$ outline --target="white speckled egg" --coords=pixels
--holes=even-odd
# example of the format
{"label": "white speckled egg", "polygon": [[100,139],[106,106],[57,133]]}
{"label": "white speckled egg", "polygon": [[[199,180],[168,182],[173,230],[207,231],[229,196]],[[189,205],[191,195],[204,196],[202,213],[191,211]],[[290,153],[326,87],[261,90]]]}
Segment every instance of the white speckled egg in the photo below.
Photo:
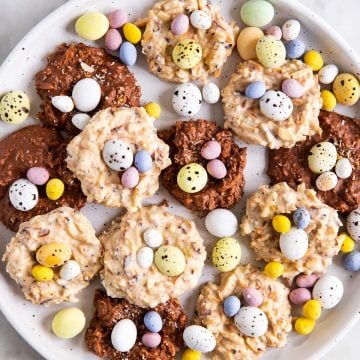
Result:
{"label": "white speckled egg", "polygon": [[335,166],[337,159],[337,151],[336,146],[329,142],[320,142],[312,147],[309,153],[308,160],[308,165],[310,169],[313,173],[319,174],[324,172],[329,171]]}
{"label": "white speckled egg", "polygon": [[279,243],[282,254],[288,259],[293,261],[301,259],[306,253],[308,249],[308,238],[307,234],[304,230],[293,227],[287,232],[280,235]]}
{"label": "white speckled egg", "polygon": [[137,328],[135,324],[132,320],[128,319],[122,319],[115,325],[111,333],[111,342],[113,346],[117,351],[122,352],[126,352],[132,349],[135,344],[137,337]]}
{"label": "white speckled egg", "polygon": [[72,96],[75,106],[79,111],[84,112],[89,112],[94,110],[98,105],[101,99],[101,88],[97,81],[91,78],[85,78],[78,81],[75,85],[72,92]]}
{"label": "white speckled egg", "polygon": [[328,191],[333,189],[337,186],[338,179],[335,173],[327,171],[320,174],[317,178],[315,182],[317,189],[321,191]]}
{"label": "white speckled egg", "polygon": [[213,235],[220,238],[227,237],[231,236],[236,233],[238,226],[238,221],[236,217],[230,210],[224,209],[217,209],[210,211],[207,215],[205,219],[205,226],[208,231]]}
{"label": "white speckled egg", "polygon": [[252,337],[256,337],[263,336],[266,332],[268,328],[268,320],[266,314],[262,310],[257,307],[251,306],[245,306],[240,308],[240,310],[234,318],[235,324],[242,333],[246,336]]}
{"label": "white speckled egg", "polygon": [[319,81],[323,84],[330,84],[334,81],[337,76],[339,72],[339,70],[337,66],[333,64],[328,64],[321,68],[318,74],[319,78]]}
{"label": "white speckled egg", "polygon": [[352,173],[352,166],[350,160],[347,158],[342,158],[338,160],[335,167],[335,172],[337,176],[341,179],[346,179],[350,177]]}
{"label": "white speckled egg", "polygon": [[182,84],[176,87],[173,95],[172,102],[175,112],[180,115],[187,117],[191,117],[197,114],[200,110],[202,102],[202,96],[201,92],[197,86],[191,83],[185,83],[187,84]]}
{"label": "white speckled egg", "polygon": [[301,28],[301,25],[299,21],[294,19],[290,19],[284,23],[282,27],[282,31],[283,37],[285,41],[290,41],[295,39],[299,36]]}
{"label": "white speckled egg", "polygon": [[161,245],[163,241],[163,237],[162,233],[158,230],[154,228],[150,228],[146,230],[145,231],[143,235],[144,240],[147,245],[152,248],[156,248],[160,246]]}
{"label": "white speckled egg", "polygon": [[21,123],[26,120],[29,114],[30,110],[30,102],[28,96],[24,92],[20,91],[12,91],[2,96],[0,103],[0,118],[4,121],[11,124],[17,124]]}
{"label": "white speckled egg", "polygon": [[340,279],[335,276],[331,275],[325,275],[316,282],[312,292],[313,298],[314,299],[319,301],[321,305],[324,309],[330,309],[336,306],[340,301],[343,295],[343,285]]}
{"label": "white speckled egg", "polygon": [[198,351],[202,353],[205,353],[213,351],[216,345],[216,340],[213,334],[209,330],[204,327],[196,325],[191,325],[186,327],[183,333],[183,338],[186,346],[193,350]]}
{"label": "white speckled egg", "polygon": [[260,100],[260,109],[263,115],[273,120],[278,121],[283,121],[287,119],[291,116],[293,109],[293,104],[291,99],[284,93],[281,91],[268,90],[265,94]]}
{"label": "white speckled egg", "polygon": [[91,118],[88,114],[84,113],[77,113],[79,114],[75,114],[72,118],[72,124],[77,128],[80,130],[83,130],[90,120]]}
{"label": "white speckled egg", "polygon": [[38,190],[36,186],[26,179],[18,179],[10,186],[9,191],[9,197],[10,201],[14,208],[21,211],[28,211],[32,209],[37,205],[38,201]]}
{"label": "white speckled egg", "polygon": [[75,278],[79,275],[81,271],[80,266],[78,262],[74,260],[70,260],[62,266],[60,270],[60,277],[64,280],[69,281]]}
{"label": "white speckled egg", "polygon": [[212,18],[210,14],[203,10],[197,10],[193,12],[192,12],[190,16],[190,21],[193,27],[194,27],[201,30],[205,30],[210,28],[212,24]]}
{"label": "white speckled egg", "polygon": [[141,268],[146,269],[150,268],[153,262],[154,254],[153,250],[149,247],[142,247],[138,252],[136,257],[137,261],[138,264]]}
{"label": "white speckled egg", "polygon": [[72,99],[68,96],[53,96],[51,100],[52,104],[55,108],[61,112],[66,113],[67,113],[71,112],[74,108],[74,104]]}
{"label": "white speckled egg", "polygon": [[132,166],[134,156],[129,145],[123,141],[117,139],[113,139],[107,141],[104,146],[102,152],[103,158],[107,166],[113,170],[118,171],[123,171],[127,169]]}
{"label": "white speckled egg", "polygon": [[218,102],[220,98],[220,90],[218,86],[214,83],[212,82],[210,82],[204,86],[202,91],[202,95],[205,102],[209,104],[214,104]]}
{"label": "white speckled egg", "polygon": [[281,41],[270,35],[265,35],[257,42],[256,47],[256,54],[259,61],[264,67],[270,68],[274,68],[279,67],[285,63],[286,57],[286,49],[284,45]]}
{"label": "white speckled egg", "polygon": [[360,240],[360,206],[356,209],[352,210],[349,214],[347,218],[346,225],[347,223],[347,230],[351,238],[355,241],[359,242]]}

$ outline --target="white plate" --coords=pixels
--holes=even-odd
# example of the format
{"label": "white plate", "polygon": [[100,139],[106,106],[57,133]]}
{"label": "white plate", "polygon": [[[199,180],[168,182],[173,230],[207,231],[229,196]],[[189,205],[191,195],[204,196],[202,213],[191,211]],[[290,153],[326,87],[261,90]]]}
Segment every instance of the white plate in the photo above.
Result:
{"label": "white plate", "polygon": [[[39,100],[34,88],[33,76],[45,63],[44,59],[60,42],[81,41],[73,32],[74,21],[78,16],[89,10],[96,10],[106,13],[116,8],[128,9],[132,20],[146,14],[146,10],[153,4],[153,0],[134,1],[130,0],[71,0],[51,14],[38,25],[22,40],[5,61],[0,69],[0,94],[13,89],[23,89],[29,94],[32,105],[31,115],[34,119],[39,107]],[[18,332],[42,355],[48,360],[69,359],[93,359],[97,358],[86,350],[83,335],[69,341],[58,340],[51,332],[51,318],[56,311],[71,304],[47,307],[37,306],[25,301],[20,290],[6,274],[1,263],[0,290],[0,309]],[[359,314],[360,278],[344,271],[339,264],[339,257],[334,265],[328,270],[343,279],[345,287],[344,297],[340,305],[332,311],[326,311],[317,325],[316,331],[309,337],[303,337],[292,334],[286,347],[280,350],[268,350],[263,359],[283,359],[302,360],[319,359],[346,333],[355,322]],[[343,39],[328,25],[314,14],[298,3],[285,0],[273,0],[277,14],[273,23],[280,25],[288,18],[297,18],[302,22],[303,28],[301,36],[308,46],[321,51],[327,63],[333,62],[339,65],[342,70],[360,74],[360,62]],[[143,93],[142,102],[157,101],[162,105],[163,113],[157,127],[166,127],[171,125],[179,118],[172,112],[171,95],[175,85],[162,82],[149,73],[144,58],[140,54],[138,64],[130,70],[135,72]],[[245,172],[247,182],[243,199],[233,210],[240,219],[246,198],[261,184],[267,182],[265,158],[265,150],[257,146],[248,146],[248,163]],[[117,211],[89,204],[82,211],[90,219],[98,232],[116,215]],[[215,239],[204,231],[203,219],[199,219],[172,200],[171,211],[195,220],[199,229],[206,240],[207,248],[211,249]],[[239,9],[244,0],[218,0],[227,19],[234,19],[239,23]],[[100,286],[96,280],[81,296],[82,301],[77,305],[85,311],[89,322],[93,312],[92,299],[94,289]],[[204,105],[198,117],[216,120],[221,124],[223,114],[220,104],[215,106]],[[217,81],[220,86],[224,85],[239,59],[235,50],[232,58],[227,63],[222,77]],[[237,235],[243,249],[242,264],[253,260],[253,256],[246,240]],[[12,233],[0,225],[0,253],[2,254]],[[183,296],[182,300],[189,312],[192,312],[197,289]],[[0,123],[0,139],[20,128]],[[214,268],[207,265],[200,283],[214,278],[215,274]],[[164,198],[171,200],[166,191],[161,190],[150,202],[155,203]],[[359,106],[350,109],[338,108],[339,111],[355,116],[359,110]],[[29,120],[20,126],[28,126],[33,121]],[[96,45],[102,46],[102,41]]]}

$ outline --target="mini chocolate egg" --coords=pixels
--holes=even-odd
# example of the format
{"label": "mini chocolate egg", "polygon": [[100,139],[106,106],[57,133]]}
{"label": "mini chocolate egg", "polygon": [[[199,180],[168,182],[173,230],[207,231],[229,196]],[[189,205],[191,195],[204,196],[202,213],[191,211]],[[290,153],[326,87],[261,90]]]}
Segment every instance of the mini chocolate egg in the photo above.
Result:
{"label": "mini chocolate egg", "polygon": [[135,155],[134,164],[138,171],[144,173],[149,171],[152,167],[152,163],[153,163],[151,155],[148,151],[144,150],[139,150]]}
{"label": "mini chocolate egg", "polygon": [[359,242],[360,240],[360,207],[358,207],[350,212],[347,217],[346,222],[347,231],[350,236],[354,241]]}
{"label": "mini chocolate egg", "polygon": [[81,269],[79,264],[77,261],[73,260],[70,260],[62,266],[59,273],[61,279],[68,281],[70,281],[77,277],[81,273]]}
{"label": "mini chocolate egg", "polygon": [[2,96],[0,103],[0,118],[4,121],[11,124],[19,124],[26,120],[29,114],[30,110],[30,102],[28,96],[24,92],[20,91],[12,91]]}
{"label": "mini chocolate egg", "polygon": [[71,112],[74,108],[74,103],[71,97],[67,96],[53,96],[51,100],[53,106],[58,110],[63,113],[67,113]]}
{"label": "mini chocolate egg", "polygon": [[255,81],[248,84],[245,90],[245,95],[247,98],[254,99],[258,99],[262,97],[265,94],[266,90],[266,84],[262,81]]}
{"label": "mini chocolate egg", "polygon": [[154,254],[153,250],[149,247],[141,247],[137,253],[137,258],[136,256],[137,262],[137,263],[141,268],[146,269],[150,268],[151,267],[153,262]]}
{"label": "mini chocolate egg", "polygon": [[294,223],[298,229],[304,229],[309,225],[311,217],[309,211],[305,208],[299,208],[294,212],[293,217],[293,219]]}
{"label": "mini chocolate egg", "polygon": [[116,29],[118,29],[122,27],[128,20],[128,17],[127,12],[121,9],[117,9],[119,10],[115,10],[110,13],[108,18],[109,22],[111,28]]}
{"label": "mini chocolate egg", "polygon": [[240,245],[236,239],[230,237],[226,237],[217,241],[213,249],[212,254],[212,263],[219,271],[223,272],[227,272],[232,270],[239,264],[241,257],[241,249]]}
{"label": "mini chocolate egg", "polygon": [[344,268],[348,271],[356,272],[360,271],[360,252],[358,251],[352,251],[344,256],[343,260],[343,264]]}
{"label": "mini chocolate egg", "polygon": [[213,210],[208,213],[205,219],[205,226],[209,233],[213,234],[212,235],[220,238],[225,237],[229,237],[236,233],[238,226],[238,221],[236,217],[230,210],[224,209],[218,209]]}
{"label": "mini chocolate egg", "polygon": [[159,332],[162,330],[163,326],[162,318],[158,312],[152,310],[145,313],[144,318],[144,324],[145,326],[150,332],[155,333]]}
{"label": "mini chocolate egg", "polygon": [[124,36],[126,40],[133,44],[136,44],[140,42],[142,35],[141,30],[135,24],[131,23],[127,22],[129,23],[125,23],[122,29],[123,33]]}
{"label": "mini chocolate egg", "polygon": [[117,351],[122,352],[127,352],[131,350],[134,346],[136,342],[137,338],[137,328],[135,324],[132,320],[128,319],[122,319],[116,323],[112,330],[111,335],[111,341],[112,345]]}
{"label": "mini chocolate egg", "polygon": [[285,43],[286,55],[286,57],[289,59],[297,59],[301,57],[302,57],[305,52],[306,48],[304,42],[299,39],[295,39]]}
{"label": "mini chocolate egg", "polygon": [[146,230],[145,231],[143,235],[144,240],[147,245],[152,248],[156,248],[160,246],[161,245],[163,241],[163,237],[162,233],[158,230],[154,228],[150,228]]}
{"label": "mini chocolate egg", "polygon": [[307,252],[309,243],[307,233],[303,230],[292,227],[289,232],[280,235],[279,246],[280,244],[280,249],[283,255],[288,259],[294,261],[301,259]]}
{"label": "mini chocolate egg", "polygon": [[244,289],[243,288],[242,296],[248,306],[253,306],[257,307],[261,305],[263,302],[263,298],[262,293],[257,289],[252,287],[248,287]]}
{"label": "mini chocolate egg", "polygon": [[223,306],[224,314],[229,317],[232,317],[236,315],[240,309],[241,305],[241,301],[240,300],[237,296],[233,295],[229,296],[224,300]]}
{"label": "mini chocolate egg", "polygon": [[188,31],[189,27],[189,18],[187,15],[183,14],[178,14],[173,20],[171,24],[171,30],[174,35],[182,35],[186,33]]}
{"label": "mini chocolate egg", "polygon": [[259,309],[258,307],[250,306],[240,307],[240,310],[234,318],[235,324],[242,333],[243,335],[251,337],[258,337],[263,336],[267,332],[268,326],[268,320],[266,315],[263,310]]}
{"label": "mini chocolate egg", "polygon": [[237,50],[240,56],[244,60],[253,60],[257,59],[256,52],[256,45],[259,39],[261,39],[264,35],[263,31],[256,27],[247,27],[240,31],[237,41]]}
{"label": "mini chocolate egg", "polygon": [[98,82],[91,78],[85,78],[78,81],[73,88],[72,92],[72,96],[75,106],[78,110],[86,113],[94,110],[98,105],[101,99],[101,88]]}
{"label": "mini chocolate egg", "polygon": [[151,348],[155,348],[159,346],[161,342],[161,335],[157,333],[153,333],[149,332],[143,335],[141,341],[144,346]]}
{"label": "mini chocolate egg", "polygon": [[342,158],[338,160],[335,166],[335,172],[339,179],[346,179],[350,177],[352,173],[352,166],[350,160],[347,158]]}
{"label": "mini chocolate egg", "polygon": [[121,35],[119,31],[115,29],[109,29],[106,34],[105,39],[105,48],[111,51],[115,51],[119,49],[121,45],[122,41],[122,39]]}
{"label": "mini chocolate egg", "polygon": [[37,205],[39,198],[38,190],[36,186],[27,179],[19,179],[13,182],[9,188],[9,199],[11,203],[14,208],[20,211],[28,211],[33,209]]}
{"label": "mini chocolate egg", "polygon": [[106,33],[109,27],[109,22],[107,18],[104,14],[97,12],[88,12],[78,18],[75,24],[75,29],[77,34],[84,39],[91,41],[97,40],[103,37]]}
{"label": "mini chocolate egg", "polygon": [[212,18],[210,14],[203,10],[196,10],[191,13],[190,17],[190,21],[193,27],[194,27],[201,30],[206,30],[210,28],[212,24]]}
{"label": "mini chocolate egg", "polygon": [[259,61],[264,67],[270,68],[274,68],[279,67],[284,64],[286,57],[286,50],[284,45],[281,41],[277,40],[271,35],[265,35],[257,42],[256,47],[256,54]]}
{"label": "mini chocolate egg", "polygon": [[42,185],[46,184],[49,178],[49,174],[48,170],[42,167],[31,167],[27,172],[27,178],[32,184],[41,186]]}
{"label": "mini chocolate egg", "polygon": [[319,277],[317,274],[313,273],[311,274],[301,274],[297,276],[296,281],[296,285],[301,288],[309,288],[313,287],[315,283],[319,278]]}
{"label": "mini chocolate egg", "polygon": [[172,100],[172,104],[174,109],[177,114],[187,117],[191,117],[197,114],[200,110],[202,102],[202,95],[200,89],[195,85],[191,83],[182,84],[177,86],[173,94]]}
{"label": "mini chocolate egg", "polygon": [[227,174],[227,170],[225,165],[221,160],[217,159],[213,159],[207,163],[207,170],[210,175],[214,178],[217,179],[221,179],[225,178]]}
{"label": "mini chocolate egg", "polygon": [[319,78],[319,81],[323,84],[330,84],[334,81],[337,76],[339,72],[339,70],[337,66],[333,64],[327,64],[329,65],[325,65],[322,69],[321,68],[318,74]]}
{"label": "mini chocolate egg", "polygon": [[324,172],[329,171],[335,166],[337,159],[337,150],[334,144],[327,142],[321,142],[311,147],[308,158],[308,165],[310,169],[313,173],[320,174]]}
{"label": "mini chocolate egg", "polygon": [[200,153],[203,158],[207,160],[211,160],[215,159],[219,157],[221,153],[221,145],[218,141],[214,140],[213,140],[206,142],[202,147]]}
{"label": "mini chocolate egg", "polygon": [[358,102],[360,95],[360,85],[358,79],[353,75],[348,73],[344,73],[337,76],[333,84],[333,91],[335,95],[338,102],[344,105],[351,106]]}
{"label": "mini chocolate egg", "polygon": [[278,121],[283,121],[287,119],[291,116],[293,109],[293,104],[290,98],[285,94],[281,91],[271,90],[266,92],[264,96],[260,100],[260,110],[264,116],[273,120]]}
{"label": "mini chocolate egg", "polygon": [[283,24],[282,29],[283,39],[286,41],[290,41],[295,39],[299,36],[301,28],[301,25],[299,21],[295,19],[291,19],[289,20],[288,20]]}
{"label": "mini chocolate egg", "polygon": [[305,89],[296,79],[287,79],[282,82],[282,90],[288,97],[293,98],[299,98],[304,95]]}
{"label": "mini chocolate egg", "polygon": [[86,323],[86,319],[84,313],[80,309],[73,307],[69,308],[66,308],[57,312],[52,321],[52,329],[55,335],[60,338],[65,339],[69,339],[73,338],[81,333],[85,327]]}
{"label": "mini chocolate egg", "polygon": [[208,180],[208,176],[206,170],[202,165],[194,163],[190,163],[182,167],[179,172],[177,176],[177,184],[181,190],[187,193],[196,193],[202,190],[206,185]]}
{"label": "mini chocolate egg", "polygon": [[190,39],[187,39],[180,41],[175,45],[173,49],[172,56],[174,63],[180,68],[186,70],[194,68],[195,66],[199,64],[202,58],[202,49],[200,44],[196,40]]}
{"label": "mini chocolate egg", "polygon": [[125,170],[121,176],[121,182],[123,187],[129,189],[135,188],[138,184],[140,180],[139,172],[135,167],[131,167],[126,170]]}
{"label": "mini chocolate egg", "polygon": [[327,191],[331,190],[335,188],[338,182],[338,178],[334,172],[328,172],[328,171],[320,174],[317,178],[315,182],[315,184],[318,190],[323,191]]}
{"label": "mini chocolate egg", "polygon": [[119,58],[124,65],[128,66],[132,66],[136,64],[137,58],[137,50],[135,46],[130,42],[126,41],[124,41],[120,47],[119,54]]}
{"label": "mini chocolate egg", "polygon": [[214,104],[218,102],[220,98],[220,90],[218,86],[214,83],[213,82],[209,82],[203,87],[202,94],[204,101],[209,104]]}
{"label": "mini chocolate egg", "polygon": [[178,276],[182,274],[185,269],[186,265],[186,260],[183,252],[178,248],[174,246],[169,245],[165,245],[160,247],[156,250],[154,258],[154,262],[158,270],[164,275],[173,277],[174,276]]}
{"label": "mini chocolate egg", "polygon": [[247,25],[250,26],[262,27],[270,23],[274,17],[275,11],[273,6],[270,2],[263,0],[249,0],[244,3],[241,8],[240,13],[241,20]]}
{"label": "mini chocolate egg", "polygon": [[84,113],[78,113],[74,115],[71,120],[73,125],[78,129],[81,130],[83,130],[88,123],[91,119],[91,118],[88,114]]}
{"label": "mini chocolate egg", "polygon": [[54,272],[51,268],[37,264],[37,265],[34,266],[31,271],[32,275],[36,281],[43,282],[47,282],[52,280],[54,276]]}
{"label": "mini chocolate egg", "polygon": [[198,351],[202,353],[206,353],[210,352],[214,350],[216,346],[216,340],[213,334],[209,330],[204,327],[197,325],[191,325],[186,327],[183,333],[183,339],[187,347],[193,350]]}
{"label": "mini chocolate egg", "polygon": [[312,298],[310,290],[306,288],[297,288],[292,290],[291,290],[289,294],[289,300],[295,305],[303,305]]}
{"label": "mini chocolate egg", "polygon": [[274,37],[277,40],[281,40],[282,36],[282,31],[280,27],[278,26],[270,26],[266,31],[266,35],[270,35]]}
{"label": "mini chocolate egg", "polygon": [[65,185],[63,181],[61,179],[55,178],[51,178],[46,184],[46,189],[45,187],[47,197],[51,200],[55,201],[59,199],[60,199],[63,194],[65,189]]}
{"label": "mini chocolate egg", "polygon": [[336,306],[340,301],[343,295],[343,285],[340,279],[335,276],[331,275],[324,275],[316,282],[314,287],[312,291],[313,299],[318,300],[324,309],[330,309]]}
{"label": "mini chocolate egg", "polygon": [[104,161],[109,168],[115,171],[123,171],[127,169],[132,165],[134,156],[132,151],[129,145],[123,141],[118,139],[112,139],[107,141],[106,141],[102,150],[102,154]]}
{"label": "mini chocolate egg", "polygon": [[51,267],[58,267],[63,265],[70,260],[72,254],[70,246],[68,244],[60,242],[54,242],[43,245],[39,248],[36,253],[36,259],[38,263],[44,266]]}

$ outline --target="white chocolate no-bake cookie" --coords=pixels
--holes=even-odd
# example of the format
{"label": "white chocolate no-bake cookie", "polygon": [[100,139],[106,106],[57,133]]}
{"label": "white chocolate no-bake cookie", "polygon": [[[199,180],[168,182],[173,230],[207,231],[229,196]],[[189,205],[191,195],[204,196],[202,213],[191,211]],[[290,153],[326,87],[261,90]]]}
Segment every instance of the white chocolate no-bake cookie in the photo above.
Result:
{"label": "white chocolate no-bake cookie", "polygon": [[99,236],[105,250],[104,257],[104,269],[101,274],[102,279],[108,295],[112,297],[124,297],[130,302],[143,307],[154,307],[161,303],[165,302],[171,297],[176,297],[186,291],[195,287],[201,274],[206,256],[202,240],[193,222],[174,215],[166,211],[165,206],[151,206],[142,208],[135,212],[129,212],[114,222],[106,232]]}
{"label": "white chocolate no-bake cookie", "polygon": [[[76,295],[84,288],[89,285],[90,280],[97,274],[102,267],[101,260],[103,251],[99,240],[95,235],[95,230],[85,216],[78,211],[68,207],[61,207],[43,215],[39,215],[21,224],[19,230],[7,246],[3,261],[7,262],[6,270],[21,288],[26,298],[36,304],[57,304],[65,301],[78,302]],[[35,279],[33,273],[33,267],[44,262],[48,265],[41,281]],[[72,264],[77,263],[75,270],[66,266],[71,260]],[[53,274],[52,279],[48,278],[49,272]],[[49,254],[45,248],[52,250]],[[39,251],[42,247],[46,251]]]}
{"label": "white chocolate no-bake cookie", "polygon": [[[266,68],[256,61],[249,60],[239,64],[238,68],[222,91],[222,100],[224,105],[225,119],[225,128],[232,129],[239,138],[247,143],[263,145],[272,149],[293,147],[296,142],[305,140],[307,136],[321,134],[318,117],[322,104],[317,76],[313,74],[312,68],[299,60],[290,60],[280,67],[276,68]],[[282,82],[287,79],[296,79],[304,88],[304,94],[299,98],[292,98],[293,108],[292,114],[285,121],[277,121],[267,118],[260,110],[259,100],[247,98],[244,93],[248,84],[255,81],[264,81],[267,90],[281,90]]]}

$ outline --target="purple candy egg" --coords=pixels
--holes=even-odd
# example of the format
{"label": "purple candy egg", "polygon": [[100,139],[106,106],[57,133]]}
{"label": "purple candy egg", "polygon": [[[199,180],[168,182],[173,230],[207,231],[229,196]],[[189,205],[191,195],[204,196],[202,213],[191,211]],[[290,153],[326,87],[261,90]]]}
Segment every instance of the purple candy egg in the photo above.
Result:
{"label": "purple candy egg", "polygon": [[42,185],[46,184],[49,178],[49,173],[45,168],[39,167],[33,167],[27,170],[27,178],[32,184],[37,185]]}
{"label": "purple candy egg", "polygon": [[299,98],[303,95],[305,90],[304,88],[297,80],[293,79],[287,79],[282,82],[282,90],[285,94],[291,98]]}
{"label": "purple candy egg", "polygon": [[119,49],[122,42],[122,38],[120,33],[118,30],[114,29],[109,29],[105,37],[105,45],[108,50],[113,51],[117,50]]}
{"label": "purple candy egg", "polygon": [[227,174],[227,170],[226,167],[222,161],[217,159],[216,159],[209,161],[207,164],[207,170],[210,175],[214,178],[217,179],[221,179],[225,178]]}
{"label": "purple candy egg", "polygon": [[313,287],[315,283],[319,278],[319,277],[317,274],[313,273],[308,275],[306,274],[301,274],[297,276],[296,281],[296,285],[301,288],[309,288]]}
{"label": "purple candy egg", "polygon": [[122,186],[129,189],[136,187],[139,182],[139,174],[138,170],[134,167],[130,167],[122,174],[121,179]]}
{"label": "purple candy egg", "polygon": [[204,159],[211,160],[215,159],[220,156],[221,152],[221,144],[218,142],[214,140],[212,140],[207,142],[202,146],[201,151],[201,155]]}
{"label": "purple candy egg", "polygon": [[155,348],[159,346],[161,342],[161,337],[158,333],[154,333],[148,332],[149,333],[145,333],[142,337],[142,341],[141,339],[143,345],[151,348]]}
{"label": "purple candy egg", "polygon": [[116,29],[117,29],[123,26],[128,20],[128,16],[126,12],[122,10],[116,10],[112,12],[111,12],[108,18],[109,22],[111,28]]}
{"label": "purple candy egg", "polygon": [[270,35],[274,37],[278,40],[281,40],[282,36],[282,31],[280,27],[278,26],[272,26],[266,30],[266,35]]}
{"label": "purple candy egg", "polygon": [[248,287],[244,289],[242,294],[244,300],[248,306],[256,306],[254,307],[260,306],[263,302],[263,298],[262,293],[258,290],[254,288],[250,287]]}
{"label": "purple candy egg", "polygon": [[292,290],[289,295],[289,299],[293,304],[298,305],[302,305],[304,304],[312,298],[311,293],[307,288],[298,288],[293,290]]}
{"label": "purple candy egg", "polygon": [[188,30],[189,26],[189,18],[187,15],[183,14],[178,14],[173,20],[171,24],[171,31],[176,35],[181,35],[185,34]]}

